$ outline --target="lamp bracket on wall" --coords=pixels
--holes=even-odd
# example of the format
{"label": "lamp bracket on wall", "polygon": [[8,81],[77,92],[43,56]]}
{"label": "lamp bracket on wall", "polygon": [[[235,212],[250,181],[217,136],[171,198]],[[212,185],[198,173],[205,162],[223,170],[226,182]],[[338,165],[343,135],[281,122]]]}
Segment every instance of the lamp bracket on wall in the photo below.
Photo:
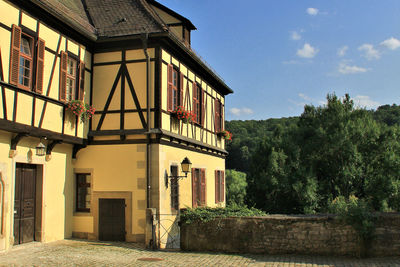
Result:
{"label": "lamp bracket on wall", "polygon": [[17,145],[21,139],[29,135],[26,133],[18,133],[15,137],[11,139],[11,150],[16,150]]}
{"label": "lamp bracket on wall", "polygon": [[173,179],[174,178],[178,179],[187,178],[188,173],[191,172],[191,166],[192,164],[188,158],[189,157],[185,157],[185,158],[181,163],[182,172],[186,175],[182,176],[175,175],[169,176],[168,177],[169,179]]}
{"label": "lamp bracket on wall", "polygon": [[16,148],[20,140],[29,135],[26,133],[18,133],[16,136],[11,139],[10,149],[9,154],[9,158],[13,158],[15,157],[17,153]]}
{"label": "lamp bracket on wall", "polygon": [[62,141],[60,140],[54,140],[48,144],[46,150],[46,155],[51,155],[51,153],[54,147],[58,144],[62,143]]}

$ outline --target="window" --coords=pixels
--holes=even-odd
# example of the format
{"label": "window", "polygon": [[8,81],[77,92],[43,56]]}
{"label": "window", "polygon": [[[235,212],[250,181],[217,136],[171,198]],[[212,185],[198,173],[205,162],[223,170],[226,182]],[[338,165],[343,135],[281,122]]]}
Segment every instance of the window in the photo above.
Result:
{"label": "window", "polygon": [[173,176],[174,177],[170,179],[171,183],[171,209],[178,211],[179,209],[179,185],[177,175],[178,177],[178,166],[174,165],[172,165],[171,168],[171,176]]}
{"label": "window", "polygon": [[85,173],[79,173],[81,174],[76,174],[76,211],[79,212],[90,212],[91,201],[91,174]]}
{"label": "window", "polygon": [[77,60],[79,59],[75,56],[62,51],[61,53],[60,74],[60,100],[62,101],[83,100],[84,92],[84,84],[85,66],[83,62]]}
{"label": "window", "polygon": [[206,184],[205,169],[192,168],[192,207],[194,208],[207,205],[206,204]]}
{"label": "window", "polygon": [[203,116],[204,110],[203,111],[204,98],[203,100],[204,97],[202,89],[200,85],[196,83],[193,83],[193,112],[195,115],[195,122],[199,124],[203,125]]}
{"label": "window", "polygon": [[33,53],[32,44],[33,46],[33,38],[27,35],[23,34],[22,33],[21,40],[20,52],[19,73],[19,79],[18,84],[29,89],[30,89],[31,85],[32,77]]}
{"label": "window", "polygon": [[[34,33],[28,34],[19,27],[14,24],[12,28],[10,66],[10,83],[23,89],[31,91],[32,90],[42,94],[43,88],[43,76],[45,43],[42,39],[33,37]],[[33,74],[36,73],[35,77]]]}
{"label": "window", "polygon": [[176,110],[177,106],[182,105],[183,105],[183,75],[182,73],[178,73],[178,70],[173,67],[173,65],[169,64],[168,67],[168,90],[167,94],[168,100],[168,108],[167,106],[168,111],[172,111]]}
{"label": "window", "polygon": [[215,99],[215,132],[217,133],[223,130],[223,121],[224,123],[223,116],[223,106],[220,100],[219,99]]}
{"label": "window", "polygon": [[225,182],[224,171],[215,170],[215,203],[219,203],[224,202],[225,196]]}
{"label": "window", "polygon": [[69,101],[73,100],[75,99],[76,81],[77,64],[76,60],[75,60],[70,57],[68,57],[67,64],[66,84],[66,100]]}

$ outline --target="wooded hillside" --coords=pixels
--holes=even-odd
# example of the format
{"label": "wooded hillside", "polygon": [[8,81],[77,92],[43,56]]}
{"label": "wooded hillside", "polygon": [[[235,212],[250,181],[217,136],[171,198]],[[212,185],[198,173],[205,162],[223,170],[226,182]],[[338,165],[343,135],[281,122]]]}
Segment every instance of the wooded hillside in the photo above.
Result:
{"label": "wooded hillside", "polygon": [[[340,99],[335,95],[328,95],[326,105],[317,107],[310,105],[306,105],[300,117],[296,117],[258,121],[226,121],[226,129],[232,132],[234,136],[233,140],[227,147],[229,154],[226,163],[226,168],[246,173],[247,189],[245,203],[270,213],[304,213],[327,212],[335,199],[353,197],[364,200],[372,209],[384,211],[399,210],[400,204],[400,105],[384,105],[374,111],[356,108],[348,95]],[[229,187],[227,199],[229,200]]]}

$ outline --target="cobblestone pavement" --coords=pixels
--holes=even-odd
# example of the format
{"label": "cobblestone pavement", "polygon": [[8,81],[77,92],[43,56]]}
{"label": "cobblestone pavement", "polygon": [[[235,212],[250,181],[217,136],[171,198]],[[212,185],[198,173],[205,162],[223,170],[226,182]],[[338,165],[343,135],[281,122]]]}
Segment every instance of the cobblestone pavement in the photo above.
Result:
{"label": "cobblestone pavement", "polygon": [[109,242],[94,242],[79,240],[63,240],[45,244],[41,243],[31,243],[17,246],[6,252],[0,253],[0,266],[117,266],[226,266],[270,266],[293,267],[313,267],[350,266],[354,267],[391,266],[400,266],[400,257],[359,259],[339,257],[296,256],[292,255],[275,256],[263,255],[236,255],[213,253],[200,253],[173,251],[158,251],[146,250],[142,245],[131,243]]}

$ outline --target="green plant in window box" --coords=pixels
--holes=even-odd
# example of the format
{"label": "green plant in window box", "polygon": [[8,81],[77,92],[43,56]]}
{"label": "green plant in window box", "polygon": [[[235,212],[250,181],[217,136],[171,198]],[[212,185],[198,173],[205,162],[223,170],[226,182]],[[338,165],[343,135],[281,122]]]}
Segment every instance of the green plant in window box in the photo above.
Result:
{"label": "green plant in window box", "polygon": [[192,112],[185,110],[186,109],[182,106],[178,106],[175,110],[171,112],[171,116],[172,116],[178,120],[182,121],[184,123],[191,123],[191,122],[195,121],[196,115]]}
{"label": "green plant in window box", "polygon": [[74,115],[81,119],[82,122],[84,123],[94,115],[95,111],[95,109],[93,107],[86,103],[80,100],[72,100],[67,103],[67,105],[66,109]]}
{"label": "green plant in window box", "polygon": [[230,132],[226,130],[224,130],[222,131],[217,133],[218,136],[223,138],[228,141],[232,141],[233,134]]}

